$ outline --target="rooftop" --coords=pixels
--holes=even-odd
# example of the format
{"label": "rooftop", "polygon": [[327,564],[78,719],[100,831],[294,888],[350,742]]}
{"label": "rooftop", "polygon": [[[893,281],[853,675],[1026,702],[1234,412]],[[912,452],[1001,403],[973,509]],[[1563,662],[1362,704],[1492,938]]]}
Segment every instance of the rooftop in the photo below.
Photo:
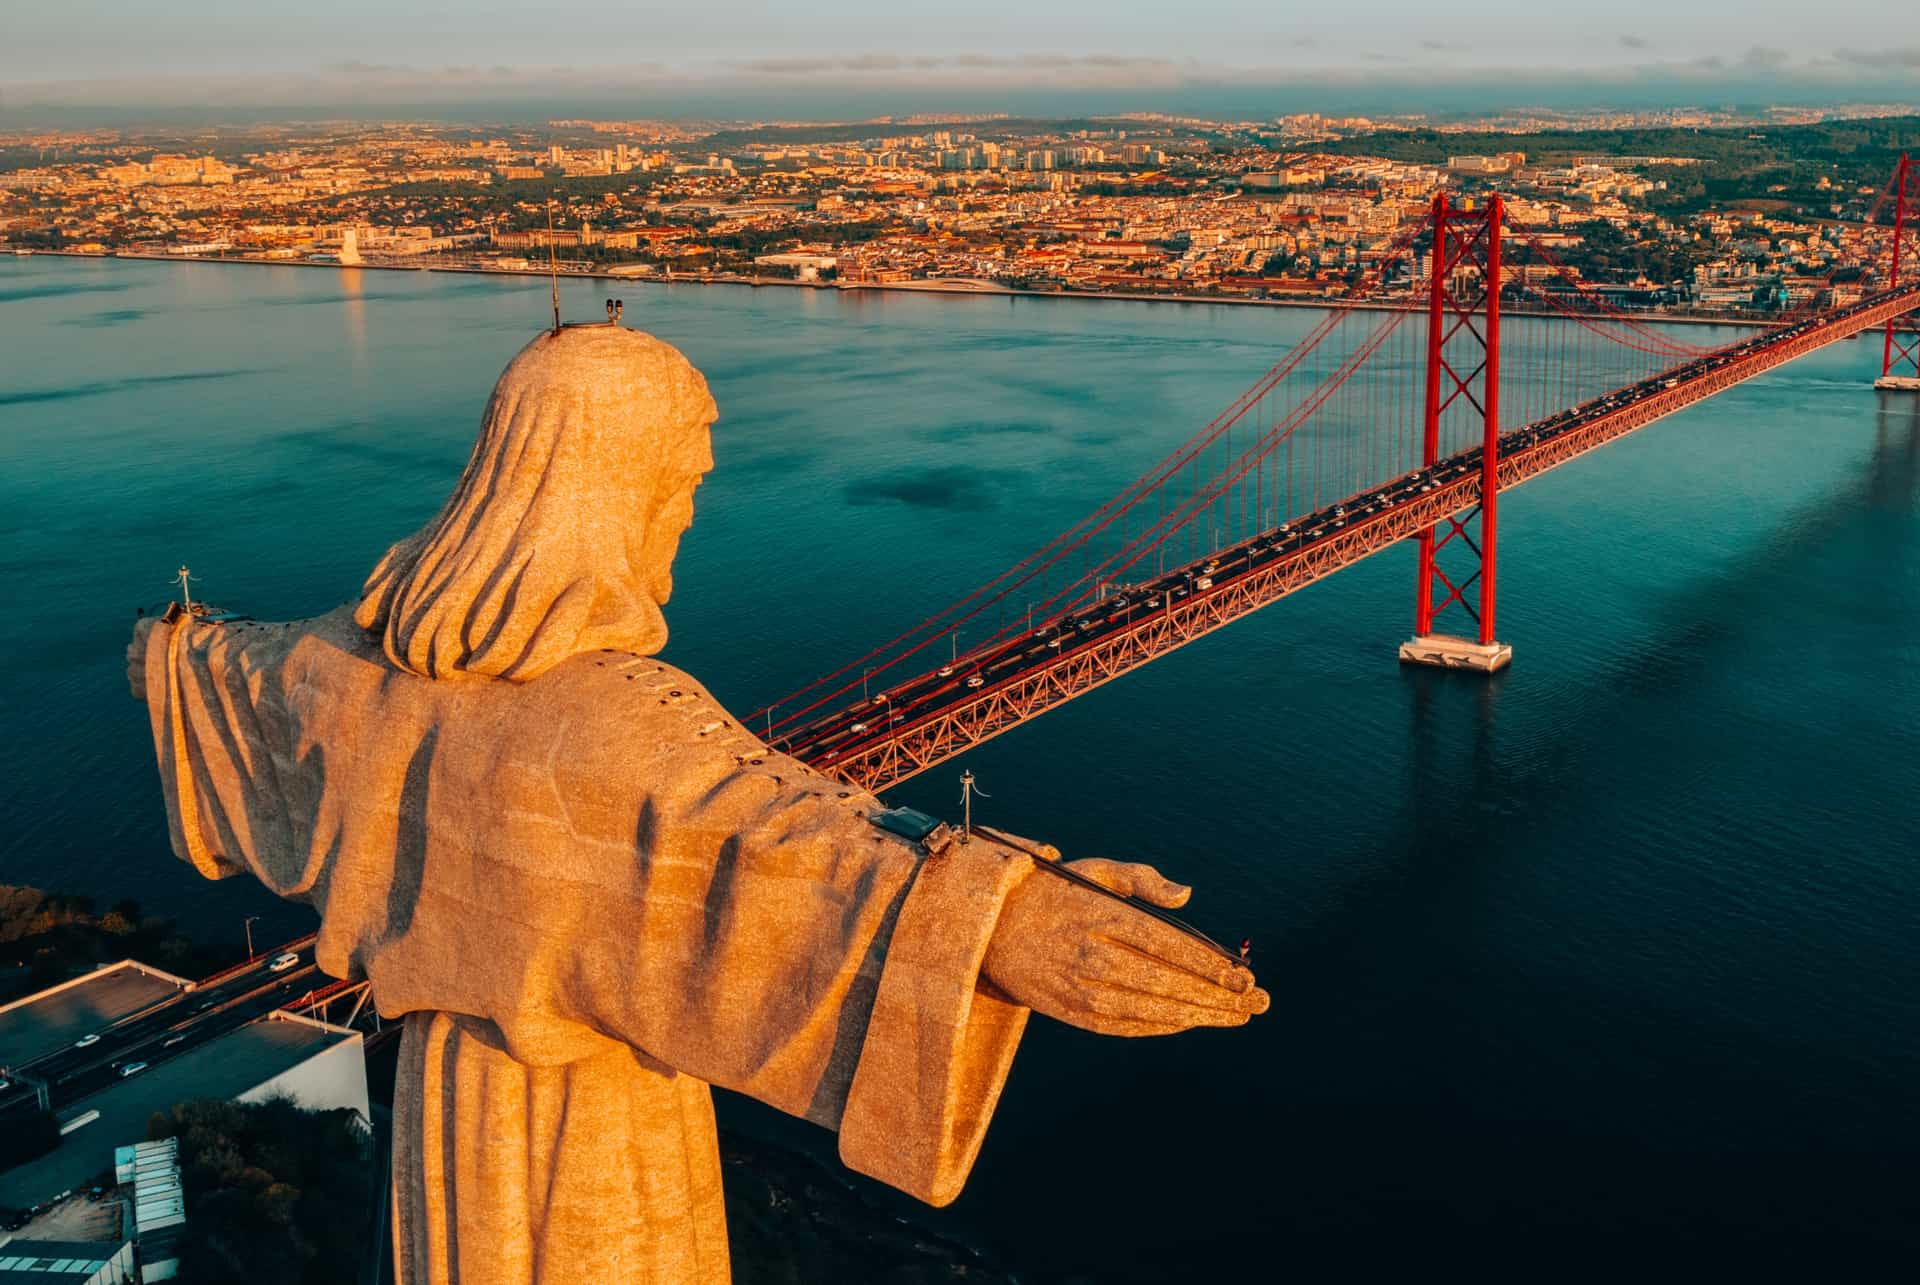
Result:
{"label": "rooftop", "polygon": [[18,1065],[73,1044],[78,1039],[186,990],[188,982],[134,961],[121,961],[52,989],[0,1007],[0,1066]]}
{"label": "rooftop", "polygon": [[149,1116],[188,1100],[237,1098],[340,1043],[359,1039],[359,1034],[305,1021],[267,1016],[69,1105],[61,1114],[66,1119],[94,1109],[100,1116],[67,1136],[56,1150],[33,1162],[0,1173],[0,1207],[29,1207],[62,1190],[81,1188],[114,1165],[116,1147],[145,1138]]}
{"label": "rooftop", "polygon": [[12,1239],[0,1243],[0,1285],[55,1285],[62,1279],[87,1280],[121,1253],[125,1244],[110,1242],[79,1242]]}

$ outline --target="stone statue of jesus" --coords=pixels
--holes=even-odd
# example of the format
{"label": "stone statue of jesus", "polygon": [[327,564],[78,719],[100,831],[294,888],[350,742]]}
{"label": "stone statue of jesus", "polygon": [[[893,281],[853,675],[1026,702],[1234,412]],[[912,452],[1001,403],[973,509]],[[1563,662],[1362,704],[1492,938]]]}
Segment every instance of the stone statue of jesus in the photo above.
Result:
{"label": "stone statue of jesus", "polygon": [[[317,962],[331,976],[368,980],[380,1013],[406,1018],[394,1116],[397,1277],[408,1285],[726,1281],[724,1210],[709,1085],[731,1089],[836,1131],[845,1164],[934,1205],[952,1201],[966,1181],[1031,1009],[1094,1031],[1134,1036],[1243,1023],[1268,1004],[1248,971],[1142,911],[1034,870],[1035,856],[980,839],[935,857],[867,822],[878,801],[767,748],[685,673],[660,662],[673,559],[707,470],[715,409],[703,378],[673,347],[641,333],[606,324],[541,334],[512,361],[494,389],[472,457],[441,513],[378,563],[357,602],[310,620],[280,624],[142,620],[129,653],[131,683],[148,707],[175,852],[209,878],[244,872],[320,913]],[[1112,889],[1174,907],[1189,893],[1146,866],[1085,860],[1074,867]]]}

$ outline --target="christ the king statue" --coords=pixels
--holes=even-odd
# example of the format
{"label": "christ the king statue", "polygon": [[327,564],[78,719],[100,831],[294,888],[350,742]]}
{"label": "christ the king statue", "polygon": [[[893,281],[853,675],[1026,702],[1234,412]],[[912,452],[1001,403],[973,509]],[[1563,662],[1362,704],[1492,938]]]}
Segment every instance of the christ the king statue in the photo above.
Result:
{"label": "christ the king statue", "polygon": [[[319,912],[317,962],[328,975],[368,981],[380,1013],[406,1019],[393,1120],[397,1277],[408,1285],[726,1281],[729,1263],[710,1084],[736,1091],[836,1131],[846,1165],[935,1205],[955,1199],[972,1165],[1031,1010],[1103,1034],[1144,1035],[1241,1024],[1268,1005],[1250,972],[1147,913],[1034,869],[1059,854],[978,839],[935,856],[868,823],[877,801],[763,745],[688,674],[660,662],[673,560],[710,457],[714,405],[702,375],[669,344],[613,324],[543,332],[511,362],[494,390],[471,458],[439,516],[386,553],[354,603],[292,624],[141,620],[129,652],[129,681],[148,707],[174,852],[209,878],[244,873]],[[1083,860],[1073,867],[1111,889],[1171,908],[1189,893],[1145,865]]]}

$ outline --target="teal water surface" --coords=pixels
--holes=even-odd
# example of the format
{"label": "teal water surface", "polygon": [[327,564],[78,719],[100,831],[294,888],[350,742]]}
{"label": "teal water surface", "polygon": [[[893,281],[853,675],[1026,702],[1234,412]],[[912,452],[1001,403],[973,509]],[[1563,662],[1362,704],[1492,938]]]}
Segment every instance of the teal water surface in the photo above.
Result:
{"label": "teal water surface", "polygon": [[[1501,631],[1517,660],[1493,680],[1397,667],[1411,612],[1411,551],[1385,553],[896,791],[898,801],[951,813],[962,765],[981,778],[986,819],[1081,854],[1145,858],[1197,886],[1191,916],[1220,939],[1250,937],[1274,1010],[1246,1029],[1123,1044],[1040,1023],[1028,1037],[967,1195],[931,1220],[1036,1274],[1119,1280],[1369,1276],[1382,1269],[1562,1276],[1617,1262],[1657,1276],[1677,1266],[1825,1269],[1918,1249],[1920,820],[1920,401],[1872,393],[1877,344],[1841,343],[1533,482],[1502,500]],[[271,619],[312,615],[352,596],[377,555],[437,509],[466,455],[492,380],[546,312],[542,280],[33,258],[0,260],[0,694],[0,880],[141,900],[205,933],[232,934],[265,895],[243,884],[205,885],[168,855],[150,747],[120,663],[134,605],[163,600],[182,561],[210,599]],[[712,474],[678,565],[668,653],[740,712],[845,660],[1009,564],[1118,489],[1220,408],[1316,320],[1301,310],[635,285],[624,289],[628,321],[677,343],[709,375],[720,410]],[[831,1136],[730,1103],[724,1118],[831,1156]],[[568,315],[596,316],[604,289],[568,282]],[[300,931],[303,911],[271,908],[279,929]]]}

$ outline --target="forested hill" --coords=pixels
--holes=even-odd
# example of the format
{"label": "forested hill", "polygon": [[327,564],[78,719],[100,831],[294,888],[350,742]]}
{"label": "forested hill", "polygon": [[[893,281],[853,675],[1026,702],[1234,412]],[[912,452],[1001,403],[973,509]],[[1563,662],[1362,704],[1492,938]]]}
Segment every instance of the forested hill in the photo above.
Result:
{"label": "forested hill", "polygon": [[1698,159],[1702,165],[1658,168],[1672,195],[1664,205],[1736,201],[1770,192],[1806,192],[1823,177],[1836,186],[1884,185],[1903,150],[1920,154],[1920,115],[1805,125],[1574,130],[1527,133],[1397,131],[1369,134],[1325,144],[1322,150],[1442,164],[1449,156],[1524,151],[1530,164],[1562,164],[1577,156],[1660,156]]}

